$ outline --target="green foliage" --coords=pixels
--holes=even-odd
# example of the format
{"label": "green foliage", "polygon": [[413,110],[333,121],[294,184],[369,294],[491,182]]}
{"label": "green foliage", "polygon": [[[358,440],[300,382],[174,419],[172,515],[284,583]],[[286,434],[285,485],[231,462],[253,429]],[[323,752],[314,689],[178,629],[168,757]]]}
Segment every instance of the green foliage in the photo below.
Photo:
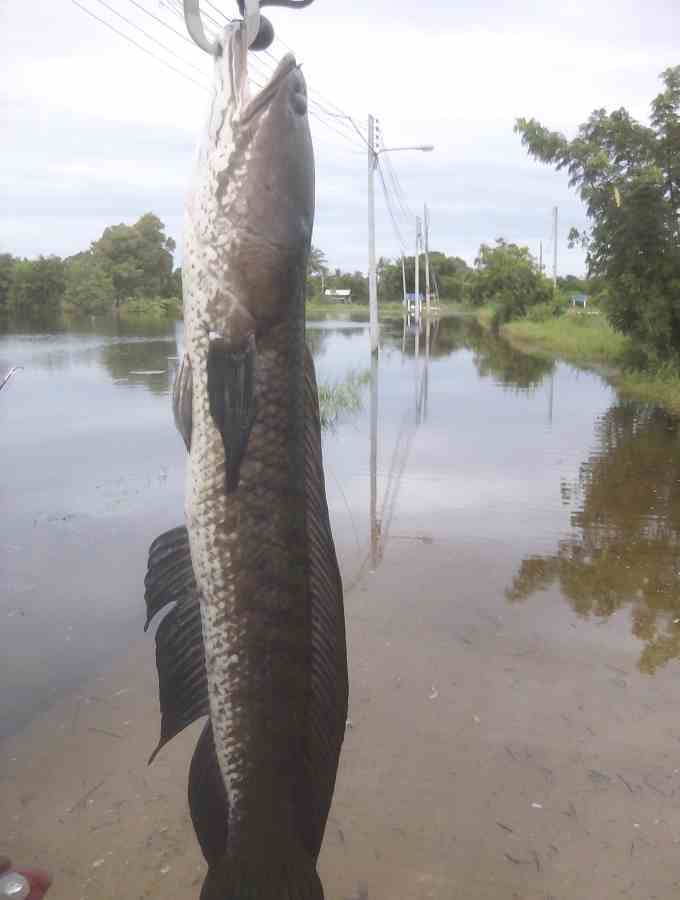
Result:
{"label": "green foliage", "polygon": [[14,276],[14,268],[17,261],[11,254],[0,254],[0,316],[6,314],[8,310],[9,295]]}
{"label": "green foliage", "polygon": [[499,325],[512,319],[522,317],[530,306],[550,302],[552,295],[552,287],[540,271],[537,264],[526,247],[522,247],[499,238],[494,247],[482,243],[475,263],[476,269],[470,297],[473,304],[477,306],[491,304],[495,306],[494,325]]}
{"label": "green foliage", "polygon": [[176,279],[173,274],[172,264],[175,242],[164,234],[164,226],[160,219],[151,213],[146,213],[132,226],[122,224],[108,227],[97,241],[92,244],[92,252],[106,264],[112,280],[116,306],[131,298],[148,297],[172,297],[176,291]]}
{"label": "green foliage", "polygon": [[182,308],[181,301],[174,297],[131,298],[119,308],[120,315],[124,317],[131,317],[155,319],[164,318],[182,318]]}
{"label": "green foliage", "polygon": [[65,288],[64,264],[60,258],[55,256],[45,257],[41,256],[36,260],[16,260],[13,267],[13,274],[7,297],[8,312],[16,318],[34,322],[50,321],[59,314]]}
{"label": "green foliage", "polygon": [[[321,297],[323,288],[348,289],[352,290],[352,303],[368,304],[368,278],[360,272],[348,273],[336,268],[333,272],[328,269],[325,256],[319,249],[313,247],[310,256],[307,283],[307,300],[313,302]],[[434,296],[436,285],[443,301],[463,302],[469,293],[473,271],[461,257],[449,257],[439,251],[430,251],[431,290]],[[376,265],[379,305],[401,303],[403,299],[403,282],[405,273],[408,294],[415,291],[415,256],[404,257],[404,271],[401,258],[392,260],[381,256]],[[421,254],[419,264],[420,293],[425,294],[425,258]]]}
{"label": "green foliage", "polygon": [[555,317],[555,308],[554,304],[546,302],[537,304],[529,308],[526,313],[527,320],[531,322],[543,322]]}
{"label": "green foliage", "polygon": [[624,108],[608,113],[603,109],[594,111],[571,142],[563,135],[549,130],[533,119],[518,119],[515,126],[531,156],[568,171],[570,184],[577,188],[586,205],[591,225],[589,234],[580,235],[573,229],[569,239],[586,243],[589,272],[604,279],[607,288],[602,305],[612,325],[641,345],[650,358],[658,362],[680,355],[680,111],[680,65],[661,73],[665,88],[652,102],[651,126],[640,125]]}
{"label": "green foliage", "polygon": [[114,304],[114,291],[112,277],[104,261],[93,253],[87,252],[68,259],[65,264],[65,288],[64,301],[65,311],[81,314],[100,314],[108,312]]}
{"label": "green foliage", "polygon": [[359,411],[362,405],[361,393],[364,386],[370,382],[370,374],[368,370],[360,374],[350,371],[344,381],[334,384],[323,382],[319,383],[318,388],[321,426],[323,430],[333,429],[344,415]]}

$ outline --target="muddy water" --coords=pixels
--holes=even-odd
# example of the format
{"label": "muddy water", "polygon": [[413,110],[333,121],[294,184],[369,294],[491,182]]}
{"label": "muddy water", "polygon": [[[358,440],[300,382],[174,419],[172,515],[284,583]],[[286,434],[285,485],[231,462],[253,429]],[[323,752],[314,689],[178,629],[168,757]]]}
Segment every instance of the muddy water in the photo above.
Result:
{"label": "muddy water", "polygon": [[[333,384],[367,374],[359,388],[359,407],[342,412],[324,441],[328,499],[345,583],[351,678],[350,716],[336,793],[320,865],[329,898],[499,898],[675,897],[680,883],[680,718],[680,558],[680,464],[678,424],[659,410],[623,401],[598,375],[518,352],[458,318],[419,328],[399,321],[385,324],[379,365],[371,366],[366,326],[360,323],[310,323],[308,334],[320,380]],[[194,896],[202,867],[186,817],[184,787],[192,734],[139,784],[142,753],[153,746],[156,727],[151,645],[136,640],[142,623],[141,585],[148,542],[181,520],[183,451],[170,420],[168,392],[182,339],[180,326],[158,334],[120,334],[113,328],[47,336],[6,336],[0,340],[0,364],[25,366],[0,395],[3,472],[0,710],[6,739],[2,775],[11,811],[10,855],[46,862],[60,875],[54,897]],[[171,887],[160,878],[169,853],[176,876]]]}

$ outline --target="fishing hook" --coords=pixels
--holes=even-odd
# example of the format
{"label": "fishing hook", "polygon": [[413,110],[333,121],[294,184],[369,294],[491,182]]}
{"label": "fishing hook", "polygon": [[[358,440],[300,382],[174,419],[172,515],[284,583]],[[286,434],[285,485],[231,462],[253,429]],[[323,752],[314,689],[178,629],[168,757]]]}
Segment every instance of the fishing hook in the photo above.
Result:
{"label": "fishing hook", "polygon": [[[260,14],[260,8],[266,6],[276,6],[290,8],[302,8],[311,4],[314,0],[238,0],[239,9],[245,24],[248,48],[255,50],[265,49],[272,43],[274,36],[273,28],[269,20]],[[209,40],[205,32],[201,18],[199,4],[200,0],[183,0],[183,7],[186,26],[190,36],[201,49],[214,56],[218,51],[220,44]]]}
{"label": "fishing hook", "polygon": [[[183,0],[183,7],[185,23],[190,36],[200,49],[214,56],[219,53],[221,45],[219,41],[211,41],[207,36],[204,29],[199,6],[200,0]],[[248,47],[259,49],[255,44],[261,29],[261,18],[259,8],[259,0],[245,0],[244,20]],[[271,33],[269,44],[273,38],[273,30],[270,24],[269,29]],[[232,27],[239,27],[240,23],[232,23]]]}

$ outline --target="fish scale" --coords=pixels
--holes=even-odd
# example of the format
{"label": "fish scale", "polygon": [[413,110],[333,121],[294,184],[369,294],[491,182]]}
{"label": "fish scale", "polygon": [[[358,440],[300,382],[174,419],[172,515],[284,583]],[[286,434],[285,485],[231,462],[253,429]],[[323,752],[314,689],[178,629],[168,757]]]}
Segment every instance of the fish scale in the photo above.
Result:
{"label": "fish scale", "polygon": [[304,344],[304,293],[314,205],[314,177],[304,81],[292,55],[284,58],[263,92],[247,99],[244,36],[236,29],[226,33],[224,50],[216,59],[215,93],[187,207],[183,277],[186,349],[173,391],[174,418],[187,447],[186,529],[172,529],[152,544],[146,581],[148,618],[172,601],[175,605],[156,634],[161,707],[161,747],[190,722],[208,713],[209,719],[195,749],[189,773],[189,798],[193,824],[209,868],[201,893],[202,900],[319,900],[324,896],[316,864],[331,803],[346,719],[348,685],[342,588],[325,497],[317,390],[312,359]]}

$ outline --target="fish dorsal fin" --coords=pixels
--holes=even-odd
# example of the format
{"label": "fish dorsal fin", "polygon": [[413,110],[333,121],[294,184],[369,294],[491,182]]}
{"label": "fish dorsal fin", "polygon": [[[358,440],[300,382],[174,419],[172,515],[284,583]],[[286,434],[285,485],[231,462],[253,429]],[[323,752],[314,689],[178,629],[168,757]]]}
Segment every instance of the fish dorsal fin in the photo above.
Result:
{"label": "fish dorsal fin", "polygon": [[169,603],[175,603],[174,607],[161,622],[156,633],[156,652],[161,718],[161,733],[159,743],[148,762],[151,762],[162,747],[187,726],[202,716],[209,714],[209,709],[200,608],[200,596],[192,568],[187,529],[182,526],[162,534],[151,546],[146,580],[147,625],[156,613]]}

